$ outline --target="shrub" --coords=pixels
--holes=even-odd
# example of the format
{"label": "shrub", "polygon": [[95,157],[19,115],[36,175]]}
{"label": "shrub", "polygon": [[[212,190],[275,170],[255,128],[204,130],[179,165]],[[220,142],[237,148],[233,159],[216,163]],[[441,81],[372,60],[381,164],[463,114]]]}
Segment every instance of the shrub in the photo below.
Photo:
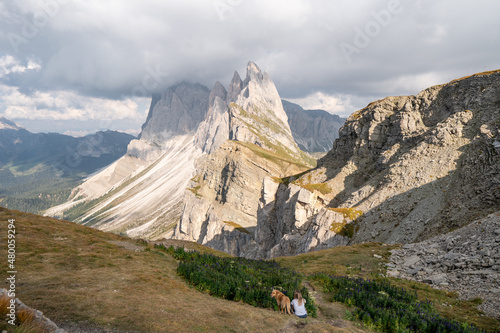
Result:
{"label": "shrub", "polygon": [[292,299],[294,290],[300,290],[306,301],[306,308],[310,316],[316,317],[316,308],[307,288],[300,286],[304,277],[291,269],[283,268],[274,261],[254,260],[233,257],[223,258],[209,254],[201,254],[195,251],[187,252],[181,247],[176,249],[172,247],[166,248],[161,244],[160,246],[180,261],[177,270],[178,274],[184,278],[199,290],[214,296],[235,301],[241,301],[257,307],[270,308],[278,310],[276,301],[270,295],[273,288],[279,290]]}
{"label": "shrub", "polygon": [[472,325],[451,321],[441,317],[429,301],[419,302],[415,292],[410,292],[402,288],[394,286],[384,281],[379,282],[358,278],[354,279],[349,277],[329,276],[325,274],[316,274],[312,278],[321,283],[325,291],[334,293],[332,301],[338,301],[357,308],[348,314],[349,319],[359,319],[369,328],[383,332],[485,332]]}

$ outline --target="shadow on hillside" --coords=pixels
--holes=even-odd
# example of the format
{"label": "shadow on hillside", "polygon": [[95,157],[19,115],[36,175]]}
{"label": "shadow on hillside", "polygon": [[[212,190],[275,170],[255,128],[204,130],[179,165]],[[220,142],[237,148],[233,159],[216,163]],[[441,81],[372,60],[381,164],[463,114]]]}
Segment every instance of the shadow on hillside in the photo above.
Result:
{"label": "shadow on hillside", "polygon": [[[493,139],[489,140],[480,134],[479,128],[490,115],[490,111],[500,104],[499,98],[493,99],[467,98],[466,93],[480,83],[469,82],[465,89],[456,85],[449,85],[441,89],[432,103],[420,109],[423,122],[428,127],[425,131],[404,141],[388,142],[387,137],[381,148],[370,146],[376,144],[367,140],[367,134],[363,131],[358,135],[355,131],[351,131],[348,141],[356,142],[365,141],[364,148],[357,145],[350,154],[346,154],[345,140],[337,139],[333,150],[319,162],[326,170],[327,179],[330,180],[338,176],[348,161],[353,161],[357,170],[344,179],[344,190],[337,194],[329,203],[329,207],[335,207],[348,202],[347,206],[368,206],[365,216],[359,219],[361,231],[365,228],[365,233],[376,224],[381,224],[382,232],[388,234],[381,238],[388,238],[393,228],[398,228],[408,234],[417,231],[418,239],[428,238],[438,233],[465,225],[479,217],[500,209],[500,152],[492,144]],[[399,161],[402,156],[425,141],[446,155],[446,146],[455,138],[452,134],[455,129],[450,126],[443,128],[439,125],[452,115],[466,110],[472,113],[472,119],[468,120],[461,137],[470,141],[459,149],[461,156],[451,163],[456,163],[456,170],[452,170],[445,176],[391,197],[376,206],[372,203],[382,200],[376,197],[384,190],[396,192],[392,187],[389,168]],[[402,118],[402,109],[378,125],[375,130],[386,135],[398,130],[398,123]],[[356,192],[367,185],[375,186],[372,193],[357,202],[355,198]],[[381,153],[395,147],[399,143],[397,150],[386,162]],[[358,122],[367,126],[371,116],[368,111]],[[416,168],[422,166],[416,161]]]}

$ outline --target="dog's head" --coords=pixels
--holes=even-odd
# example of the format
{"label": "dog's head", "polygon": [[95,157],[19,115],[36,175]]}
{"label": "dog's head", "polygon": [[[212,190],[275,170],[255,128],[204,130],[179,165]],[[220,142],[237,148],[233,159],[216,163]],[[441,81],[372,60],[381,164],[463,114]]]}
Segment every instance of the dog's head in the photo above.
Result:
{"label": "dog's head", "polygon": [[276,297],[278,292],[277,290],[273,289],[271,294],[269,295],[272,297]]}

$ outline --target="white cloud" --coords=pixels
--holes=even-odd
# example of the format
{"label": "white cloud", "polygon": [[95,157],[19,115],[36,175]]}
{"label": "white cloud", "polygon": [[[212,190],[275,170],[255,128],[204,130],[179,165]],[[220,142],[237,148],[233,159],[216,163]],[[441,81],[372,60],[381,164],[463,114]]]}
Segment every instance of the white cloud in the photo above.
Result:
{"label": "white cloud", "polygon": [[399,95],[403,94],[408,95],[414,95],[425,89],[435,85],[447,83],[446,74],[435,72],[407,75],[403,75],[392,77],[384,81],[372,82],[366,84],[366,89],[375,90],[374,85],[382,85],[388,96],[389,95]]}
{"label": "white cloud", "polygon": [[100,120],[104,121],[123,120],[143,120],[144,116],[144,111],[139,109],[138,102],[142,104],[144,99],[131,100],[130,98],[122,100],[114,100],[105,98],[82,96],[72,91],[62,90],[46,92],[36,91],[30,96],[21,93],[17,88],[4,85],[0,85],[0,103],[4,106],[3,116],[9,119],[24,120],[66,120],[77,121]]}
{"label": "white cloud", "polygon": [[434,24],[430,26],[423,29],[424,33],[426,36],[425,41],[430,44],[438,44],[444,40],[448,34],[446,27],[442,25],[438,24]]}
{"label": "white cloud", "polygon": [[21,65],[21,62],[17,59],[10,55],[6,55],[0,58],[0,78],[7,75],[11,73],[22,73],[33,70],[36,71],[41,69],[41,65],[33,60],[28,60],[27,65]]}
{"label": "white cloud", "polygon": [[333,95],[326,94],[322,92],[317,92],[302,98],[286,99],[289,101],[297,104],[301,106],[305,109],[321,109],[329,112],[335,114],[345,117],[349,115],[354,111],[355,107],[351,103],[351,96],[347,95],[343,95],[339,94]]}

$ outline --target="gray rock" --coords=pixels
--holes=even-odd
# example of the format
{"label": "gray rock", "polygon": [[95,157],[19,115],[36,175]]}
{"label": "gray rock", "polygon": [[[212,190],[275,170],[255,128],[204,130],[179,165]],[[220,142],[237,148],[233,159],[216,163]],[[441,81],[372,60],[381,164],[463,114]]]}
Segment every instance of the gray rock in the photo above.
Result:
{"label": "gray rock", "polygon": [[142,127],[142,131],[140,135],[140,139],[161,145],[166,140],[175,135],[193,133],[197,130],[199,125],[204,119],[207,113],[210,92],[208,88],[199,84],[183,83],[171,87],[161,95],[154,95],[152,103],[146,121]]}
{"label": "gray rock", "polygon": [[447,274],[443,273],[439,274],[436,274],[429,277],[428,280],[430,280],[432,284],[439,285],[446,282],[447,280]]}
{"label": "gray rock", "polygon": [[305,110],[297,104],[282,100],[283,107],[288,117],[288,121],[295,140],[301,149],[308,152],[327,152],[332,148],[334,140],[338,137],[338,133],[340,128],[344,123],[346,119],[322,110]]}
{"label": "gray rock", "polygon": [[421,261],[421,258],[417,255],[415,255],[405,259],[404,262],[404,266],[408,267],[412,267],[413,266],[417,263]]}
{"label": "gray rock", "polygon": [[436,255],[437,253],[438,255],[438,249],[434,248],[429,248],[428,250],[427,248],[427,253]]}
{"label": "gray rock", "polygon": [[[494,232],[500,225],[500,213],[494,213],[485,218],[445,235],[435,237],[423,242],[412,244],[406,248],[391,253],[390,264],[395,265],[390,270],[400,270],[403,277],[432,284],[434,288],[456,291],[462,299],[469,299],[480,298],[485,301],[478,307],[490,316],[500,318],[500,298],[493,296],[499,293],[500,287],[500,275],[498,271],[500,265],[490,265],[495,262],[494,258],[486,255],[496,253],[498,246],[494,240],[496,236]],[[420,257],[427,266],[416,273],[417,267],[412,268],[405,265],[405,259],[416,257]],[[429,253],[428,249],[432,246],[438,248],[442,246],[452,246],[449,252],[436,258],[435,254]],[[480,238],[482,242],[469,242]],[[476,252],[477,246],[481,246],[481,250]]]}
{"label": "gray rock", "polygon": [[399,271],[395,270],[391,270],[387,271],[387,276],[392,277],[399,277],[400,273]]}

